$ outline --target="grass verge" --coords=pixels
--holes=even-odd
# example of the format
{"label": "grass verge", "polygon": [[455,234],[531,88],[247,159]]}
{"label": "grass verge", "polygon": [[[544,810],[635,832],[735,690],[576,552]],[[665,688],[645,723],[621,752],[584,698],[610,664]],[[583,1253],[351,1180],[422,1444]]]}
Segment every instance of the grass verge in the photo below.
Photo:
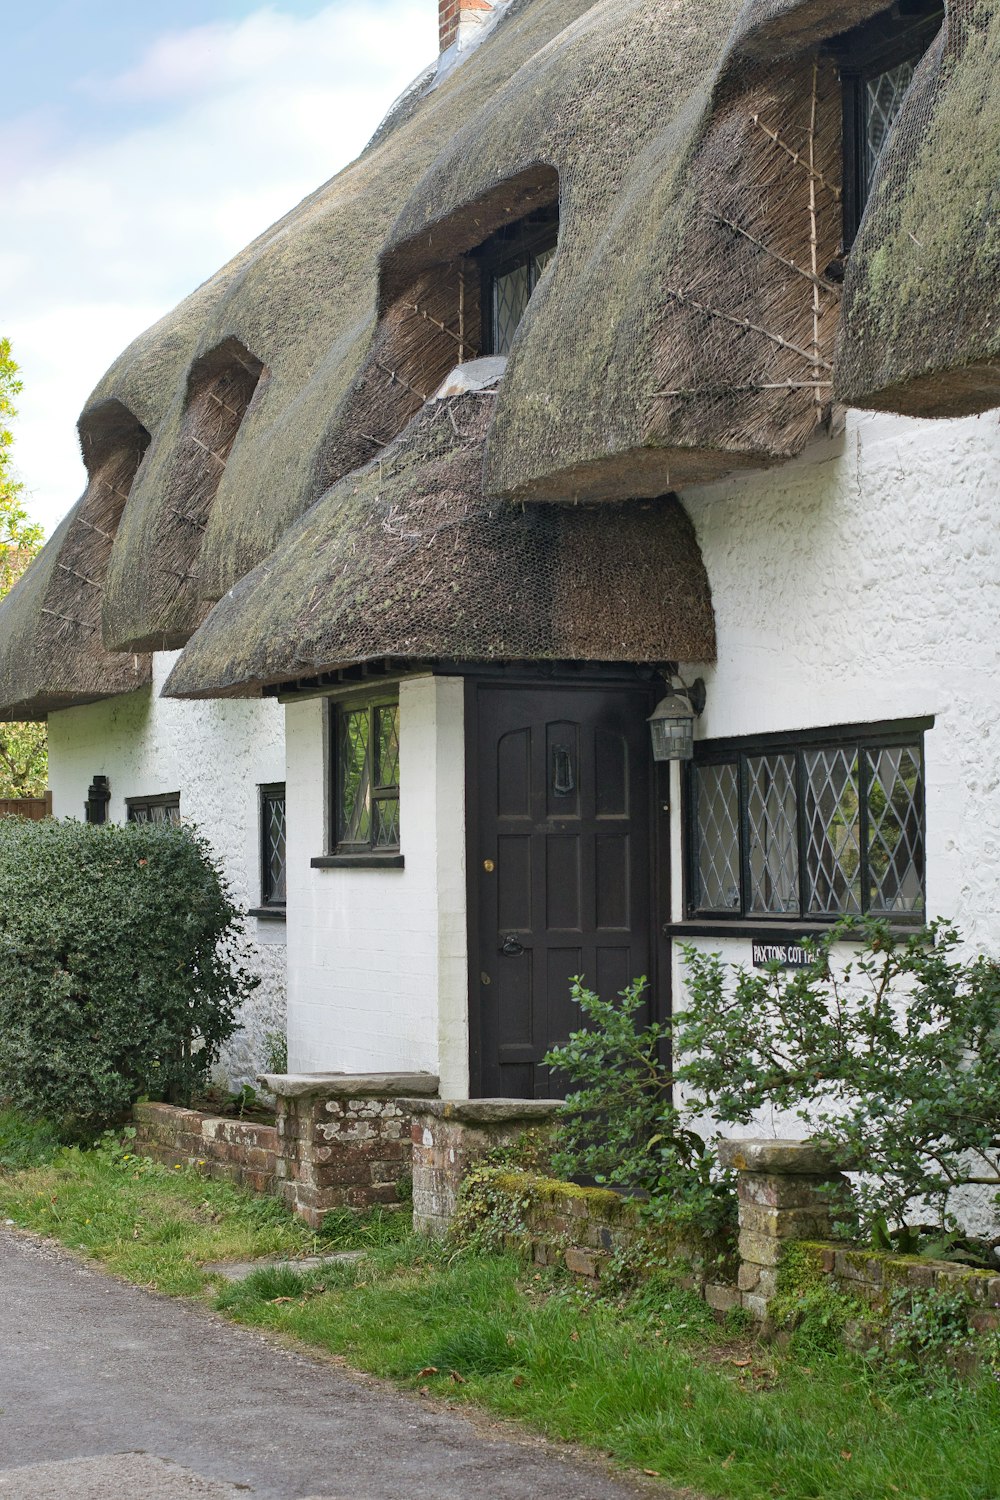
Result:
{"label": "grass verge", "polygon": [[[124,1277],[163,1292],[202,1296],[237,1321],[293,1337],[415,1391],[481,1407],[559,1439],[588,1444],[621,1462],[723,1500],[780,1496],[795,1500],[995,1500],[1000,1492],[1000,1386],[987,1378],[971,1386],[897,1379],[857,1357],[820,1350],[780,1357],[751,1341],[735,1321],[719,1327],[699,1301],[662,1276],[629,1301],[605,1302],[550,1273],[530,1271],[513,1258],[463,1254],[406,1234],[405,1216],[343,1217],[321,1241],[274,1203],[183,1171],[172,1172],[122,1153],[67,1151],[35,1169],[0,1177],[0,1214],[93,1256]],[[204,1273],[204,1262],[366,1247],[365,1258],[303,1273],[280,1268],[259,1271],[244,1282],[226,1285]]]}

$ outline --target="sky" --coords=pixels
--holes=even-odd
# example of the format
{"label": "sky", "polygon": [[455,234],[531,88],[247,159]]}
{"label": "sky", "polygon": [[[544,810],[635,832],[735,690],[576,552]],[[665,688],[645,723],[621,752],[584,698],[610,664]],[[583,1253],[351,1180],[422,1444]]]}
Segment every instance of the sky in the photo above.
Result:
{"label": "sky", "polygon": [[85,488],[75,423],[89,392],[124,347],[254,237],[358,154],[393,101],[436,54],[436,0],[279,0],[172,0],[168,7],[141,0],[1,0],[0,22],[4,80],[0,104],[0,336],[9,337],[23,382],[14,429],[14,462],[26,488],[27,509],[50,533]]}

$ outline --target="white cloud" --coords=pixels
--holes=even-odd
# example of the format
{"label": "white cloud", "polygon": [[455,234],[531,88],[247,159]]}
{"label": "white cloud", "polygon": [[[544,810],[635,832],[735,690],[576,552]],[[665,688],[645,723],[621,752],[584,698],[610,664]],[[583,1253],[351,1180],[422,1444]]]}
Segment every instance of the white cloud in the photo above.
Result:
{"label": "white cloud", "polygon": [[[395,96],[433,49],[436,12],[430,0],[387,0],[377,7],[357,1],[329,5],[313,18],[299,19],[263,8],[239,23],[206,25],[157,37],[130,72],[82,85],[103,104],[102,128],[61,144],[34,122],[21,133],[32,149],[5,164],[14,171],[5,198],[5,218],[11,229],[0,258],[0,283],[6,288],[0,319],[24,374],[14,454],[39,518],[49,530],[82,490],[83,475],[76,453],[75,421],[85,398],[122,347],[246,243],[357,154]],[[116,98],[127,105],[121,133],[107,132],[105,107]],[[136,101],[154,101],[155,110],[137,118]]]}

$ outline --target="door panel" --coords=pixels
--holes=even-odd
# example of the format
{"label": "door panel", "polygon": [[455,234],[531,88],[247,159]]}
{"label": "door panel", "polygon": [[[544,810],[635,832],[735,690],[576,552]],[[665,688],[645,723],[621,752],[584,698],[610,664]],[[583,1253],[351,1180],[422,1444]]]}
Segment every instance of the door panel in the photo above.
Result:
{"label": "door panel", "polygon": [[651,973],[651,787],[653,771],[646,720],[652,703],[644,686],[509,686],[480,684],[474,696],[477,806],[470,810],[470,866],[473,871],[470,946],[478,955],[472,979],[479,985],[479,1092],[485,1096],[542,1097],[563,1092],[541,1061],[548,1049],[581,1025],[580,1013],[568,994],[575,975],[606,996],[620,990],[637,975]]}

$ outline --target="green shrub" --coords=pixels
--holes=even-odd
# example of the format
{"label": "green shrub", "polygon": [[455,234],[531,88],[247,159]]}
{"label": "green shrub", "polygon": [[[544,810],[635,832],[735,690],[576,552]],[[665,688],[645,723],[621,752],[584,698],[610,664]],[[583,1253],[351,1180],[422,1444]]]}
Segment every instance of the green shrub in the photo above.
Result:
{"label": "green shrub", "polygon": [[673,1098],[673,1073],[664,1062],[670,1027],[657,1022],[637,1026],[638,1014],[645,1004],[646,978],[636,979],[617,996],[605,1001],[575,978],[570,991],[586,1028],[572,1033],[565,1045],[550,1050],[544,1062],[566,1074],[571,1085],[560,1113],[552,1165],[558,1176],[583,1177],[641,1196],[647,1216],[674,1229],[708,1237],[733,1231],[736,1220],[736,1200],[731,1175],[719,1169],[714,1151],[686,1123]]}
{"label": "green shrub", "polygon": [[0,1091],[13,1107],[84,1134],[123,1116],[138,1097],[148,1094],[182,1104],[206,1081],[223,1042],[237,1029],[236,1012],[258,982],[238,960],[239,914],[207,843],[189,829],[169,824],[92,825],[0,819]]}

